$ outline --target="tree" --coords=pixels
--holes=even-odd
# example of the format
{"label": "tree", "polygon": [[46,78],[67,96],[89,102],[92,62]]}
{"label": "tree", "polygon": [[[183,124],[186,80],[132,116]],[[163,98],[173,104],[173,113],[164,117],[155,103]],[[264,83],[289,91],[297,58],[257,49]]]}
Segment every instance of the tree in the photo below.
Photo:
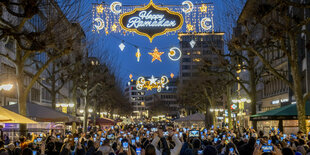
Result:
{"label": "tree", "polygon": [[[254,54],[257,57],[267,70],[266,74],[270,74],[283,81],[293,92],[296,100],[298,113],[298,126],[301,131],[306,132],[306,126],[305,105],[310,95],[310,94],[304,95],[302,91],[302,83],[301,58],[304,54],[299,49],[299,43],[304,42],[303,38],[300,38],[301,34],[309,34],[308,29],[303,29],[304,25],[308,25],[310,21],[310,18],[301,14],[305,9],[310,7],[310,4],[297,1],[278,0],[280,1],[267,1],[263,3],[253,1],[249,1],[244,10],[245,13],[241,15],[237,23],[242,26],[242,34],[232,39],[229,44],[229,49],[236,51],[247,51]],[[275,62],[278,60],[284,60],[288,62],[288,70],[279,69]],[[254,5],[258,7],[249,7]]]}
{"label": "tree", "polygon": [[[72,32],[67,31],[71,29],[71,25],[64,14],[60,12],[58,6],[55,1],[43,2],[36,0],[23,0],[18,2],[8,1],[4,1],[0,2],[1,7],[0,30],[0,40],[9,40],[16,46],[12,49],[9,49],[4,52],[0,53],[0,55],[14,64],[16,71],[16,75],[15,77],[17,89],[19,110],[19,114],[26,116],[26,104],[28,95],[31,89],[45,69],[46,69],[51,62],[71,52],[72,50],[72,43],[74,42],[75,38]],[[45,57],[43,64],[38,70],[28,76],[26,74],[28,66],[31,66],[32,59],[38,55]],[[21,128],[22,134],[25,134],[26,125],[21,124]],[[54,14],[43,14],[47,10],[53,10]],[[30,78],[30,82],[24,83],[26,77]]]}
{"label": "tree", "polygon": [[192,106],[196,108],[205,114],[205,124],[206,128],[208,128],[212,126],[210,125],[215,125],[216,123],[215,113],[210,112],[210,108],[214,108],[217,106],[223,106],[224,98],[225,98],[226,86],[225,79],[227,78],[224,76],[217,76],[217,74],[214,74],[210,72],[207,72],[201,71],[199,77],[193,78],[188,82],[182,86],[180,90],[178,92],[178,97],[183,105],[187,105]]}

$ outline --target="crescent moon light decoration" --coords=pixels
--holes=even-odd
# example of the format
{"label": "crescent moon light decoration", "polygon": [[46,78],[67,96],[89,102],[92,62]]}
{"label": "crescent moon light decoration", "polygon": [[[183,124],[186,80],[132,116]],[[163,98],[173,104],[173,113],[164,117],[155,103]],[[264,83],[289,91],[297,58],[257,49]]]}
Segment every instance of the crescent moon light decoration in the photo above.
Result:
{"label": "crescent moon light decoration", "polygon": [[[181,58],[182,54],[181,50],[180,49],[176,47],[172,47],[170,50],[169,54],[168,52],[168,57],[173,61],[177,61]],[[177,54],[175,53],[178,53],[178,55],[179,56],[175,57]]]}
{"label": "crescent moon light decoration", "polygon": [[119,10],[116,9],[117,6],[121,7],[122,5],[122,3],[120,2],[116,2],[118,1],[114,2],[110,5],[110,9],[114,14],[118,14],[121,13],[121,9]]}
{"label": "crescent moon light decoration", "polygon": [[103,29],[104,27],[104,23],[103,19],[99,18],[97,18],[96,17],[95,22],[97,22],[97,25],[94,25],[97,30],[98,31]]}
{"label": "crescent moon light decoration", "polygon": [[211,29],[212,27],[212,18],[208,17],[206,17],[202,19],[201,22],[201,27],[205,30],[207,31]]}
{"label": "crescent moon light decoration", "polygon": [[194,7],[193,3],[190,1],[185,1],[181,4],[183,5],[187,5],[187,9],[183,9],[181,10],[185,13],[189,13],[192,12],[192,11]]}

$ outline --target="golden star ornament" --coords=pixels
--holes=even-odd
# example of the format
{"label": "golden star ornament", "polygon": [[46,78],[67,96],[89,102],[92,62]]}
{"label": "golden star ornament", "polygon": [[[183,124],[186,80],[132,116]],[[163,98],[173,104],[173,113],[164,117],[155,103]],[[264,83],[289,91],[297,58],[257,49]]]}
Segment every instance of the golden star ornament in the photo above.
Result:
{"label": "golden star ornament", "polygon": [[162,54],[164,54],[164,52],[159,52],[157,48],[155,48],[153,53],[149,52],[148,54],[152,56],[153,58],[152,57],[152,62],[154,62],[156,60],[160,61],[161,62],[162,62],[161,57]]}

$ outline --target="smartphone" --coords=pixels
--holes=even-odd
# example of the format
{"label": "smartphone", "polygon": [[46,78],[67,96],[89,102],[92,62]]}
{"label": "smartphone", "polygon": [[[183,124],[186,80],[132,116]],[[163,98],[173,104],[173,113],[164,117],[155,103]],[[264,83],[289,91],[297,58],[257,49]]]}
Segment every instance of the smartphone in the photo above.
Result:
{"label": "smartphone", "polygon": [[199,137],[199,131],[197,130],[191,130],[189,133],[189,137]]}
{"label": "smartphone", "polygon": [[131,141],[131,145],[132,143],[134,146],[135,142],[135,139],[132,139]]}
{"label": "smartphone", "polygon": [[164,136],[168,136],[170,134],[168,132],[164,132],[163,134]]}
{"label": "smartphone", "polygon": [[93,138],[94,143],[96,140],[96,138]]}
{"label": "smartphone", "polygon": [[114,130],[114,126],[111,126],[111,129]]}
{"label": "smartphone", "polygon": [[290,146],[291,144],[291,142],[289,141],[287,141],[287,145]]}
{"label": "smartphone", "polygon": [[178,137],[178,134],[175,134],[176,137]]}
{"label": "smartphone", "polygon": [[230,135],[228,138],[229,142],[231,139]]}
{"label": "smartphone", "polygon": [[197,154],[198,152],[198,155],[203,155],[203,150],[198,150]]}
{"label": "smartphone", "polygon": [[94,134],[94,137],[97,137],[97,134]]}
{"label": "smartphone", "polygon": [[101,147],[103,143],[103,142],[101,140],[100,145]]}
{"label": "smartphone", "polygon": [[38,143],[42,141],[42,138],[37,138],[37,141]]}
{"label": "smartphone", "polygon": [[217,143],[218,139],[219,138],[214,138],[214,143]]}
{"label": "smartphone", "polygon": [[16,147],[20,146],[19,145],[18,141],[17,143],[16,141]]}
{"label": "smartphone", "polygon": [[136,153],[137,155],[141,155],[141,148],[137,147],[136,149]]}
{"label": "smartphone", "polygon": [[35,138],[34,140],[34,144],[37,144],[37,140]]}
{"label": "smartphone", "polygon": [[43,134],[42,133],[38,136],[43,137]]}
{"label": "smartphone", "polygon": [[232,146],[229,150],[232,155],[234,152],[234,148]]}
{"label": "smartphone", "polygon": [[124,142],[122,145],[124,151],[128,151],[128,142]]}
{"label": "smartphone", "polygon": [[204,139],[204,135],[201,135],[201,139],[203,140]]}
{"label": "smartphone", "polygon": [[284,137],[281,137],[280,140],[283,141],[284,139]]}
{"label": "smartphone", "polygon": [[136,142],[139,142],[139,139],[141,138],[137,137],[136,138]]}
{"label": "smartphone", "polygon": [[268,140],[268,145],[271,145],[272,141],[273,140]]}
{"label": "smartphone", "polygon": [[258,145],[260,145],[260,140],[258,138],[256,141],[257,146]]}
{"label": "smartphone", "polygon": [[105,140],[102,136],[100,139],[101,142]]}
{"label": "smartphone", "polygon": [[103,138],[104,134],[104,133],[102,133],[101,135]]}
{"label": "smartphone", "polygon": [[123,138],[119,138],[119,142],[121,142]]}
{"label": "smartphone", "polygon": [[87,147],[87,142],[86,143],[85,141],[84,146]]}
{"label": "smartphone", "polygon": [[307,134],[310,135],[310,132]]}
{"label": "smartphone", "polygon": [[35,150],[33,150],[32,153],[33,155],[37,155],[37,151]]}
{"label": "smartphone", "polygon": [[146,134],[149,135],[150,133],[150,131],[147,131]]}
{"label": "smartphone", "polygon": [[249,136],[247,135],[244,137],[247,139],[249,139]]}
{"label": "smartphone", "polygon": [[[78,143],[78,137],[75,137],[74,140],[75,143]],[[95,141],[95,140],[94,139],[94,141]]]}
{"label": "smartphone", "polygon": [[265,152],[269,152],[273,151],[273,146],[271,145],[263,145],[262,147],[262,151]]}
{"label": "smartphone", "polygon": [[213,130],[214,126],[214,125],[212,125],[211,127]]}

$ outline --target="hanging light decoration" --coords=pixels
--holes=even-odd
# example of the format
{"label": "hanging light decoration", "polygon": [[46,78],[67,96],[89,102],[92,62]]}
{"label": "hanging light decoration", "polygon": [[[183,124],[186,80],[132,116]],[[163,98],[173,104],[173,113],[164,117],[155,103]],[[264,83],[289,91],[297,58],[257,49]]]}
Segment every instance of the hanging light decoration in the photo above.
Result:
{"label": "hanging light decoration", "polygon": [[123,51],[125,47],[125,44],[122,42],[119,46],[120,50]]}

